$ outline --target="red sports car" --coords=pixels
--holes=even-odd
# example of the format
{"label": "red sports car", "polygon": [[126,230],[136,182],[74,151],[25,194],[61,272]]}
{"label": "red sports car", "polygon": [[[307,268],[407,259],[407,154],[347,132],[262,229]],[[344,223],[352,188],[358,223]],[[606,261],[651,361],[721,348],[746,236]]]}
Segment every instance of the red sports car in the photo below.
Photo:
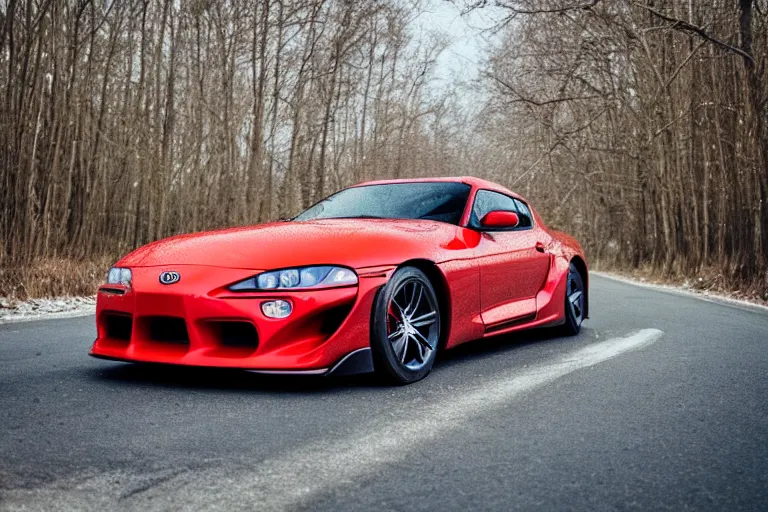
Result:
{"label": "red sports car", "polygon": [[520,196],[496,184],[472,177],[368,182],[348,188],[326,198],[289,221],[178,236],[143,246],[118,261],[97,293],[97,337],[90,355],[114,360],[246,369],[258,372],[335,375],[375,371],[395,383],[413,383],[429,374],[438,350],[485,337],[533,327],[558,326],[566,334],[577,334],[588,313],[588,272],[583,251],[573,237],[548,229],[534,209]]}

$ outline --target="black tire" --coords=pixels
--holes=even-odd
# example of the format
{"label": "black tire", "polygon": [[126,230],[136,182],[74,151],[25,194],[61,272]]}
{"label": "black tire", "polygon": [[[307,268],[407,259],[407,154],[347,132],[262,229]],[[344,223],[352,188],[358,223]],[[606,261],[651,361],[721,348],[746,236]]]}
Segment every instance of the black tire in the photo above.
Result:
{"label": "black tire", "polygon": [[586,296],[586,292],[583,278],[577,267],[572,262],[569,266],[564,297],[565,321],[561,329],[562,333],[569,336],[577,335],[580,331],[584,316]]}
{"label": "black tire", "polygon": [[439,304],[434,289],[426,275],[420,270],[414,267],[404,267],[397,270],[386,285],[379,291],[372,311],[371,334],[371,345],[376,373],[387,382],[400,385],[412,383],[422,379],[431,371],[440,341],[441,327]]}

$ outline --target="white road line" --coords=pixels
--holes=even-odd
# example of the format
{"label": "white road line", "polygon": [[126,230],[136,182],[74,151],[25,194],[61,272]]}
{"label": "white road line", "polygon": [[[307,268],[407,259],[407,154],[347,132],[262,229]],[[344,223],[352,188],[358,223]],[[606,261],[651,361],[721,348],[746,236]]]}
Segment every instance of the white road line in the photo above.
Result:
{"label": "white road line", "polygon": [[[374,474],[383,465],[399,461],[418,450],[420,446],[447,434],[449,430],[474,420],[475,416],[502,405],[525,393],[536,389],[574,371],[596,365],[631,351],[646,347],[661,339],[663,332],[656,329],[646,329],[628,336],[595,343],[567,354],[555,361],[523,369],[510,368],[508,376],[484,381],[474,388],[419,410],[418,415],[405,419],[381,418],[352,437],[342,440],[325,441],[298,449],[275,459],[256,462],[250,467],[218,466],[197,471],[179,472],[170,477],[157,478],[154,485],[138,484],[138,492],[125,492],[126,479],[137,485],[136,477],[113,474],[82,480],[72,487],[59,484],[55,488],[12,491],[5,496],[7,505],[40,505],[44,503],[71,504],[81,508],[87,503],[97,509],[106,503],[132,510],[170,506],[175,509],[236,509],[284,510],[311,503],[312,498]],[[123,485],[116,490],[113,482],[119,479]],[[117,503],[117,494],[122,494],[125,498]]]}

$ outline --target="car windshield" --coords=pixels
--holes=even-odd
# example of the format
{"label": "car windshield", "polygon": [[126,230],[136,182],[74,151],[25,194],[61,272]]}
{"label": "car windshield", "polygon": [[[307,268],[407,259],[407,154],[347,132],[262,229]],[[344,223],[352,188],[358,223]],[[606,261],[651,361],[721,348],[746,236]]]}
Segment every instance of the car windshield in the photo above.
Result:
{"label": "car windshield", "polygon": [[425,219],[455,224],[459,223],[467,201],[471,186],[458,182],[410,182],[361,186],[345,189],[321,201],[295,217],[294,221],[303,221],[316,219],[347,218]]}

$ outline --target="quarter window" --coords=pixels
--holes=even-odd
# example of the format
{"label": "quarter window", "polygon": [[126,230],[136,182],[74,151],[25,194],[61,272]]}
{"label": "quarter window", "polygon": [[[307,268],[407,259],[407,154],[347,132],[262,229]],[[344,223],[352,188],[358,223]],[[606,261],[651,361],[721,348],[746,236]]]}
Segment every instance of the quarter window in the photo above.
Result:
{"label": "quarter window", "polygon": [[532,216],[529,207],[523,202],[517,199],[513,199],[518,209],[517,211],[520,221],[518,228],[522,229],[528,228],[532,227]]}
{"label": "quarter window", "polygon": [[511,211],[517,213],[520,220],[518,227],[515,229],[527,229],[532,227],[532,222],[530,210],[527,205],[523,202],[500,193],[486,190],[480,190],[476,193],[470,220],[470,227],[480,228],[480,221],[485,215],[491,211],[498,210]]}

